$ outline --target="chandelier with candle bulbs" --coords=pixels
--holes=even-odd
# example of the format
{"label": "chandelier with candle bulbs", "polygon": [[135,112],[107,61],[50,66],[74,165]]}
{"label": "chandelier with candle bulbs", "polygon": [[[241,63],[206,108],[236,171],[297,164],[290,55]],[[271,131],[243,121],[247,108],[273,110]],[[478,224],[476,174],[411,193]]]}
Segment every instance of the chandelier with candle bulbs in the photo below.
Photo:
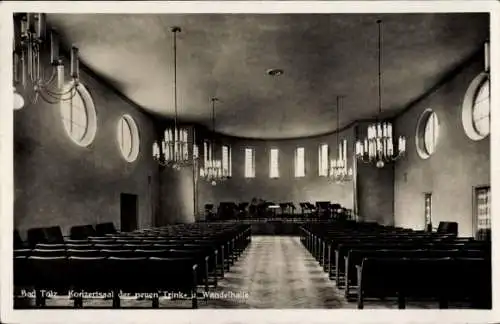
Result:
{"label": "chandelier with candle bulbs", "polygon": [[[358,140],[356,143],[356,157],[361,161],[368,163],[374,163],[377,168],[383,168],[385,164],[394,161],[403,156],[406,150],[406,138],[402,136],[397,137],[397,147],[393,136],[393,127],[391,121],[379,121],[378,117],[376,122],[367,128],[367,136],[362,140]],[[378,95],[379,117],[382,110],[381,79],[381,20],[377,20],[378,28]]]}
{"label": "chandelier with candle bulbs", "polygon": [[[71,82],[65,83],[65,68],[59,52],[59,38],[56,31],[52,29],[47,33],[45,13],[19,13],[14,15],[13,61],[13,75],[14,109],[22,109],[26,102],[37,103],[39,98],[48,103],[53,104],[63,101],[70,100],[76,95],[79,78],[79,70],[78,47],[72,46],[70,54],[70,72]],[[49,65],[52,66],[48,74],[46,70],[45,53],[50,52]],[[21,86],[24,93],[31,97],[25,100],[18,90]]]}
{"label": "chandelier with candle bulbs", "polygon": [[328,175],[331,180],[337,183],[342,183],[352,181],[353,173],[352,168],[348,168],[347,163],[347,142],[344,138],[341,143],[339,140],[339,129],[340,131],[339,114],[341,97],[337,95],[337,143],[338,153],[337,158],[330,161],[330,166]]}
{"label": "chandelier with candle bulbs", "polygon": [[175,114],[173,126],[166,129],[160,138],[160,140],[153,143],[153,158],[162,166],[170,167],[176,170],[180,170],[183,167],[189,165],[197,158],[198,154],[196,147],[188,140],[189,129],[184,127],[179,127],[178,122],[177,91],[177,33],[181,31],[180,27],[175,26],[170,29],[173,34],[173,41],[174,73],[173,72],[174,86],[174,108]]}
{"label": "chandelier with candle bulbs", "polygon": [[212,138],[208,141],[204,141],[204,164],[202,168],[200,168],[200,177],[214,186],[218,183],[225,181],[229,176],[229,170],[223,166],[223,160],[215,158],[216,145],[215,132],[215,103],[220,99],[213,97],[215,98],[211,98],[212,110]]}

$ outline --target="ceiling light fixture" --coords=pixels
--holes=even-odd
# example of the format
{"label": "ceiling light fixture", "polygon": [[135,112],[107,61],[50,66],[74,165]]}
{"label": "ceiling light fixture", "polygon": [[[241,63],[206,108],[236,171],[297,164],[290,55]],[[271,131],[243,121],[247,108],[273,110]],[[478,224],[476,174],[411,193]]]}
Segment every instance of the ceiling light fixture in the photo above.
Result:
{"label": "ceiling light fixture", "polygon": [[[178,127],[178,120],[177,93],[177,33],[182,31],[180,27],[175,26],[170,29],[173,34],[174,67],[174,73],[173,77],[174,81],[174,108],[175,114],[173,127],[169,127],[165,130],[159,144],[158,142],[153,142],[153,158],[162,166],[167,166],[179,171],[181,168],[190,164],[198,155],[196,148],[192,143],[188,141],[188,129],[184,127]],[[190,152],[192,156],[190,157]]]}
{"label": "ceiling light fixture", "polygon": [[[65,88],[65,74],[63,61],[59,51],[59,38],[55,30],[51,29],[47,38],[46,29],[46,18],[44,13],[23,13],[14,15],[13,62],[13,78],[15,102],[17,109],[21,109],[25,102],[24,98],[20,101],[21,96],[18,91],[17,86],[21,85],[24,90],[31,90],[35,93],[29,101],[34,104],[37,103],[39,98],[50,104],[55,104],[62,101],[70,100],[75,96],[77,92],[76,88],[79,81],[79,59],[78,55],[79,51],[77,47],[73,46],[70,53],[70,75],[72,79],[70,86]],[[53,68],[49,72],[50,75],[46,75],[45,63],[42,57],[46,51],[50,53],[50,64]]]}
{"label": "ceiling light fixture", "polygon": [[398,136],[398,144],[396,153],[393,141],[393,129],[391,121],[379,121],[382,110],[381,77],[381,20],[377,20],[378,28],[378,98],[379,114],[377,117],[376,123],[370,125],[367,130],[367,135],[363,141],[360,140],[356,142],[356,155],[359,160],[368,163],[375,163],[376,168],[383,168],[386,163],[397,160],[404,155],[406,148],[406,138],[402,136]]}
{"label": "ceiling light fixture", "polygon": [[347,168],[347,140],[343,139],[341,143],[339,140],[339,133],[340,129],[339,114],[341,98],[340,96],[337,96],[337,129],[336,133],[337,141],[338,155],[336,159],[332,159],[330,162],[329,178],[336,183],[344,183],[352,180],[353,172],[352,168]]}
{"label": "ceiling light fixture", "polygon": [[284,70],[282,69],[274,68],[276,69],[269,69],[265,72],[269,75],[272,76],[280,76],[284,74]]}
{"label": "ceiling light fixture", "polygon": [[210,141],[204,141],[204,166],[200,170],[200,177],[210,183],[214,186],[219,182],[221,182],[229,178],[229,170],[223,167],[222,163],[222,159],[217,159],[214,157],[217,144],[215,132],[215,102],[219,101],[219,99],[215,97],[211,98],[212,110],[212,135]]}
{"label": "ceiling light fixture", "polygon": [[21,94],[18,93],[15,87],[14,86],[13,93],[14,97],[13,98],[13,102],[14,110],[18,110],[23,108],[25,103],[24,100],[24,99]]}

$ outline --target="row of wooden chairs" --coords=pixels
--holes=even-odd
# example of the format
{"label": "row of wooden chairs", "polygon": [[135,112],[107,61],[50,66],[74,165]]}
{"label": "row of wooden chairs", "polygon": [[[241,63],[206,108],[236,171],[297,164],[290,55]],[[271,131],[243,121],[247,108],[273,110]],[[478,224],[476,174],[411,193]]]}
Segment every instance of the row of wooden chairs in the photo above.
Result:
{"label": "row of wooden chairs", "polygon": [[439,308],[449,308],[449,302],[468,302],[471,308],[480,309],[491,309],[492,305],[491,276],[491,258],[485,257],[470,258],[452,257],[437,257],[427,256],[423,258],[411,257],[393,257],[387,258],[381,253],[379,257],[365,257],[362,264],[357,266],[357,292],[358,308],[362,309],[366,300],[370,298],[377,298],[397,297],[398,308],[405,308],[408,299],[433,300],[437,302]]}
{"label": "row of wooden chairs", "polygon": [[[377,298],[398,297],[399,307],[404,309],[407,298],[416,298],[433,297],[439,300],[439,307],[446,308],[449,301],[466,300],[472,307],[483,308],[491,307],[491,266],[491,242],[477,241],[470,237],[460,238],[448,233],[429,233],[374,224],[346,225],[341,223],[324,224],[307,224],[301,227],[301,241],[322,266],[331,279],[335,280],[337,287],[345,290],[346,299],[357,298],[359,308],[363,308],[367,298],[373,297]],[[441,263],[433,261],[443,259],[448,260],[444,263],[450,270],[454,266],[471,265],[475,270],[455,273],[445,278],[444,271],[437,287],[432,280],[413,285],[407,282],[414,282],[414,277],[421,276],[415,269],[422,269],[422,273]],[[471,274],[480,275],[482,279],[476,285],[470,286],[464,285],[465,291],[461,294],[445,293],[448,286],[461,285],[461,280],[470,281],[476,280],[467,276]],[[397,289],[383,289],[386,280],[391,280],[388,285],[394,284]],[[397,270],[398,276],[385,275],[394,272],[392,266]],[[418,291],[415,287],[421,287],[423,291]],[[391,260],[386,262],[378,259]]]}
{"label": "row of wooden chairs", "polygon": [[[38,243],[34,248],[14,249],[14,283],[18,308],[32,307],[30,303],[24,303],[27,297],[35,297],[35,307],[46,307],[46,300],[52,296],[43,295],[42,291],[56,291],[58,296],[71,294],[76,291],[98,292],[112,300],[111,308],[121,307],[120,301],[124,295],[119,292],[125,292],[130,295],[152,296],[152,307],[157,307],[162,296],[159,292],[171,292],[179,291],[188,296],[192,307],[197,308],[198,286],[204,288],[204,293],[208,292],[209,286],[216,286],[218,278],[222,277],[250,242],[250,226],[238,224],[226,224],[218,226],[200,224],[196,226],[173,226],[169,228],[150,229],[129,233],[114,233],[112,240],[106,241],[109,236],[91,237],[81,240],[68,240],[61,243]],[[179,232],[179,237],[172,236],[156,240],[152,239],[150,243],[134,240],[135,235],[162,233],[168,232]],[[82,307],[85,298],[73,297],[73,307]],[[186,235],[189,228],[199,233],[204,232],[203,236]],[[26,291],[32,291],[34,296],[26,296]]]}
{"label": "row of wooden chairs", "polygon": [[94,225],[79,225],[71,227],[69,237],[64,236],[60,227],[58,226],[42,227],[32,228],[27,230],[27,239],[25,242],[21,237],[19,231],[15,229],[13,235],[13,242],[14,248],[34,247],[37,243],[61,243],[68,239],[84,239],[90,236],[102,236],[109,234],[117,233],[114,224],[111,222],[105,222]]}
{"label": "row of wooden chairs", "polygon": [[[152,300],[152,307],[156,308],[159,304],[159,298],[166,293],[183,292],[190,299],[192,308],[197,308],[197,290],[199,274],[199,268],[196,260],[192,258],[136,257],[131,258],[111,257],[107,258],[101,257],[32,257],[18,257],[14,258],[15,276],[15,288],[18,296],[25,297],[34,297],[36,307],[46,307],[46,300],[54,296],[66,296],[73,300],[75,308],[82,308],[84,299],[94,297],[112,300],[112,308],[119,308],[122,295],[137,296],[143,294],[158,294]],[[18,306],[22,307],[23,298],[18,298]]]}

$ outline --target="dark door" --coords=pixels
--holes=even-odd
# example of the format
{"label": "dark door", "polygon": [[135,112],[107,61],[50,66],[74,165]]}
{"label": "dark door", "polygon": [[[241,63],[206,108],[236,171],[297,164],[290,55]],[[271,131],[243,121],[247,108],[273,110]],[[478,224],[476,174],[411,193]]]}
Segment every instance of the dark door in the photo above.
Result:
{"label": "dark door", "polygon": [[120,230],[124,232],[128,232],[133,231],[137,229],[138,197],[136,194],[131,194],[121,193],[120,198],[120,211],[121,217]]}

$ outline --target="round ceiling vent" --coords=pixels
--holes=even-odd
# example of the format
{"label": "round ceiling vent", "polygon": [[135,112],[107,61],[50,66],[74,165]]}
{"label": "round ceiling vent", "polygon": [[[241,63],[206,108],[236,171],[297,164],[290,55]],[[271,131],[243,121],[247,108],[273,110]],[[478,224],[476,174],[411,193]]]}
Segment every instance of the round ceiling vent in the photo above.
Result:
{"label": "round ceiling vent", "polygon": [[282,69],[274,68],[276,69],[269,69],[267,70],[267,74],[271,76],[280,76],[284,74],[284,70]]}

